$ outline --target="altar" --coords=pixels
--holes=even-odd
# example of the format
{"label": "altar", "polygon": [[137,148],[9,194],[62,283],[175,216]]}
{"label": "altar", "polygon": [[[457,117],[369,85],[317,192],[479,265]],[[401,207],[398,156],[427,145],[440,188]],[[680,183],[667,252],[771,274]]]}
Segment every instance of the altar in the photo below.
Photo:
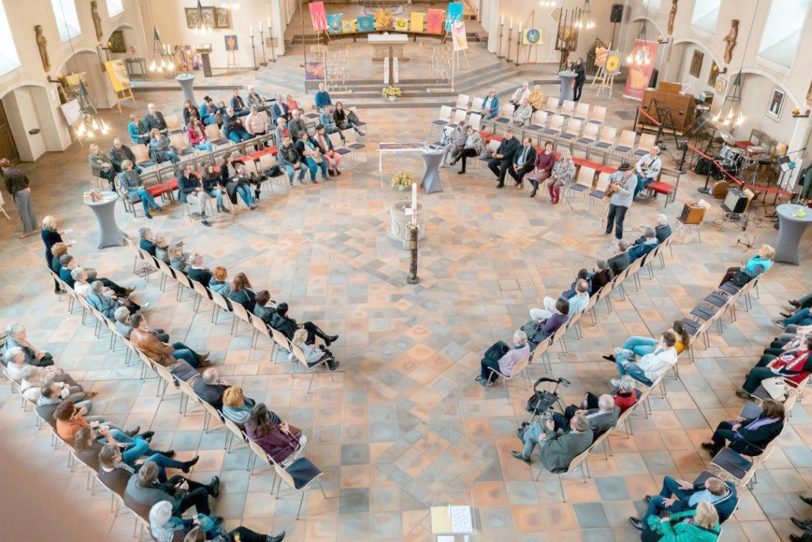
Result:
{"label": "altar", "polygon": [[393,84],[398,82],[398,74],[397,63],[407,60],[403,56],[404,45],[408,40],[408,35],[399,33],[385,33],[381,34],[368,34],[368,41],[373,47],[373,61],[384,61],[384,84]]}

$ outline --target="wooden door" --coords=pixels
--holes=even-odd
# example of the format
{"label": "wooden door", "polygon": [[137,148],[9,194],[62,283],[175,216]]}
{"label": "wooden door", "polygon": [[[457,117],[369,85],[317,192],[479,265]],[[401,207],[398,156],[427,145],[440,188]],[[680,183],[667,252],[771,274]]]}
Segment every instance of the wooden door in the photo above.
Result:
{"label": "wooden door", "polygon": [[3,157],[7,158],[13,165],[19,162],[19,156],[11,129],[6,114],[4,106],[0,99],[0,158]]}

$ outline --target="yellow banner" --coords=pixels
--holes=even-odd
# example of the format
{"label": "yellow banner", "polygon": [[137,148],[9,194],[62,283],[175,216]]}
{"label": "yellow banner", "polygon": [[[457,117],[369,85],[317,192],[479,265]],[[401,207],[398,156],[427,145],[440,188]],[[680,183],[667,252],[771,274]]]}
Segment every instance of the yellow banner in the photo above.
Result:
{"label": "yellow banner", "polygon": [[114,60],[105,61],[105,68],[109,79],[113,87],[114,92],[118,93],[131,88],[131,83],[125,66],[123,60],[119,59]]}
{"label": "yellow banner", "polygon": [[412,12],[410,19],[409,27],[412,32],[424,32],[424,26],[425,22],[426,14],[421,12]]}

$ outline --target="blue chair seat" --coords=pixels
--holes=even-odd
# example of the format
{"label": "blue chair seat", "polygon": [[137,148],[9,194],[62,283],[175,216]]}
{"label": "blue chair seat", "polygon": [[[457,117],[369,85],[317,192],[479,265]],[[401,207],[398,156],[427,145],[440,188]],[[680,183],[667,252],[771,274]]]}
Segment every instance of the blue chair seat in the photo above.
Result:
{"label": "blue chair seat", "polygon": [[584,137],[580,137],[577,141],[580,143],[589,145],[590,144],[591,144],[596,140],[588,138]]}
{"label": "blue chair seat", "polygon": [[606,195],[605,191],[600,190],[591,191],[589,195],[598,199],[603,199]]}
{"label": "blue chair seat", "polygon": [[587,186],[579,184],[573,184],[569,186],[569,189],[581,192],[585,191],[589,189]]}
{"label": "blue chair seat", "polygon": [[598,142],[594,144],[595,147],[602,148],[607,148],[611,147],[611,143],[607,142]]}
{"label": "blue chair seat", "polygon": [[622,146],[618,146],[613,149],[617,152],[625,153],[631,151],[631,149],[630,147]]}

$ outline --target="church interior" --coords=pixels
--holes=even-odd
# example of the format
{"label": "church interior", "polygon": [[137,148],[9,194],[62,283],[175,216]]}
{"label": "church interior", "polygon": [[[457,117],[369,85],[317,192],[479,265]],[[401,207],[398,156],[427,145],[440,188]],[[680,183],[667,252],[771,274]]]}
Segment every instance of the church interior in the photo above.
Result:
{"label": "church interior", "polygon": [[0,0],[0,354],[0,540],[344,542],[812,541],[812,408],[805,388],[812,373],[812,249],[807,227],[812,220],[812,71],[802,58],[812,47],[812,0],[26,0]]}

